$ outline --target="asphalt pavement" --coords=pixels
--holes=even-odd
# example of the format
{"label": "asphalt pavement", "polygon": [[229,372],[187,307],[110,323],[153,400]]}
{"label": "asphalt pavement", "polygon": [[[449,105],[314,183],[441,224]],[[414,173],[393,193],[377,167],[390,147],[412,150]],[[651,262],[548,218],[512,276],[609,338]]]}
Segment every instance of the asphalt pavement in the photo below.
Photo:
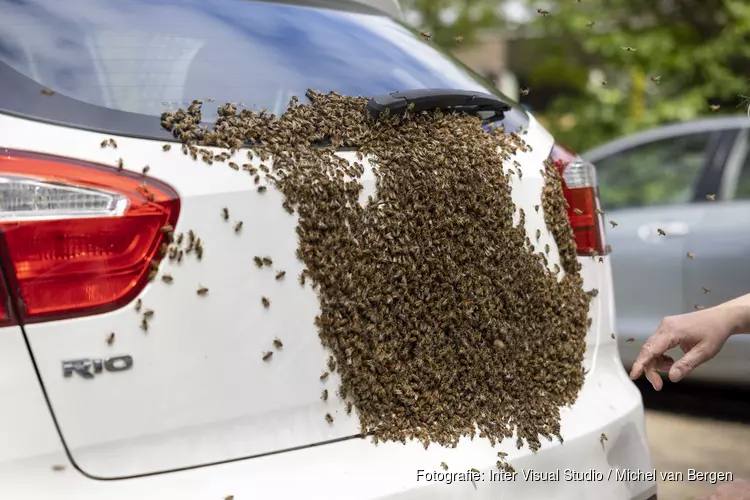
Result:
{"label": "asphalt pavement", "polygon": [[692,500],[698,495],[706,494],[716,487],[707,480],[689,480],[689,469],[705,473],[716,472],[718,480],[722,473],[732,473],[734,479],[750,479],[750,390],[734,388],[722,388],[669,383],[661,393],[657,393],[648,385],[639,383],[646,408],[646,419],[647,433],[653,460],[657,472],[683,472],[682,480],[660,481],[658,494],[659,500]]}

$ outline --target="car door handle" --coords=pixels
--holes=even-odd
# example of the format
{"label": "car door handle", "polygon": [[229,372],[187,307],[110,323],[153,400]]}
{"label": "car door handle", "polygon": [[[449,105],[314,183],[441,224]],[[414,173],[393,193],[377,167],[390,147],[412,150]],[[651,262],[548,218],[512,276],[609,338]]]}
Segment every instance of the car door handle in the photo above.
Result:
{"label": "car door handle", "polygon": [[[681,221],[672,221],[668,222],[654,223],[642,225],[638,230],[639,237],[643,240],[649,240],[658,237],[683,237],[689,234],[690,230],[689,224]],[[665,233],[662,235],[658,230],[661,230]]]}

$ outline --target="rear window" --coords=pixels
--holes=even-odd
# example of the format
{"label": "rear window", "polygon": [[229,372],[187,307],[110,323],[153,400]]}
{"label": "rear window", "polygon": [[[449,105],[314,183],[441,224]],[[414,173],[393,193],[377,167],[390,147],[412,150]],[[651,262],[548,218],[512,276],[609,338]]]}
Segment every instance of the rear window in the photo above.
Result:
{"label": "rear window", "polygon": [[[424,88],[447,88],[498,93],[491,85],[399,23],[360,4],[348,1],[280,2],[229,0],[64,0],[2,0],[0,8],[0,111],[97,130],[109,130],[128,135],[161,134],[152,118],[167,110],[186,106],[194,99],[204,100],[203,119],[212,122],[218,105],[232,101],[239,107],[281,114],[294,94],[302,98],[307,89],[368,97],[393,91]],[[515,108],[506,119],[509,129],[525,126],[526,116],[514,102],[500,96]],[[56,91],[53,98],[40,93],[42,86]],[[144,130],[147,116],[149,131]]]}

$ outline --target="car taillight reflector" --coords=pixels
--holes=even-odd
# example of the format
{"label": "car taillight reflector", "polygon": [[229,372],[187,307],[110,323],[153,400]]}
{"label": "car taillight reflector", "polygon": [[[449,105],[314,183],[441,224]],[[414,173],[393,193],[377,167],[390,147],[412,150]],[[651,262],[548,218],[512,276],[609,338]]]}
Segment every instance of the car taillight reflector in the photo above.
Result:
{"label": "car taillight reflector", "polygon": [[596,171],[594,165],[562,147],[555,144],[551,154],[551,158],[561,175],[563,182],[563,190],[568,206],[568,217],[575,236],[578,255],[603,255],[609,253],[609,249],[606,244],[603,228],[603,219],[598,194]]}
{"label": "car taillight reflector", "polygon": [[152,260],[161,260],[160,246],[167,235],[160,230],[166,225],[176,226],[180,206],[179,197],[172,188],[156,180],[110,167],[51,156],[0,149],[0,225],[3,265],[22,322],[36,322],[102,313],[116,309],[131,301],[146,285]]}

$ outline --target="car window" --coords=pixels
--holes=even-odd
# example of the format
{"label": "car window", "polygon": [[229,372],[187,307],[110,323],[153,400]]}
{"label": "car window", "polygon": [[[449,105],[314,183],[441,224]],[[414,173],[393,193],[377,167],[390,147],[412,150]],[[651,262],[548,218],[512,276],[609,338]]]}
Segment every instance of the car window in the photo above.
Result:
{"label": "car window", "polygon": [[683,203],[691,201],[709,155],[709,145],[713,134],[709,132],[686,135],[659,140],[616,153],[596,162],[601,202],[606,209],[614,209]]}
{"label": "car window", "polygon": [[745,159],[738,177],[733,196],[730,196],[731,199],[750,199],[750,154],[746,154]]}
{"label": "car window", "polygon": [[[481,91],[500,95],[492,85],[398,22],[363,5],[347,0],[305,0],[280,2],[229,0],[67,0],[61,3],[47,0],[0,1],[0,62],[61,95],[107,109],[156,116],[167,110],[188,106],[193,99],[203,99],[203,121],[215,121],[217,106],[231,101],[241,108],[281,114],[294,94],[304,101],[307,89],[367,97],[395,91],[422,88],[444,88]],[[44,115],[50,100],[40,96],[37,102],[26,106],[35,115]],[[0,94],[0,109],[7,105],[19,106],[5,91]],[[517,104],[501,98],[518,109]]]}

